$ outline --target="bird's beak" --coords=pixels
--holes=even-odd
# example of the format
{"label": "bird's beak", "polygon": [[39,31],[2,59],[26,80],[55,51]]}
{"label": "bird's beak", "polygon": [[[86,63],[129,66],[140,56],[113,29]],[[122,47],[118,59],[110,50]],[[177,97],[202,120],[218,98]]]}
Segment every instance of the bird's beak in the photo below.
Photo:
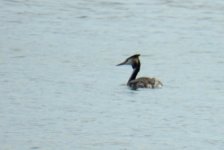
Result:
{"label": "bird's beak", "polygon": [[128,62],[126,61],[125,61],[121,63],[116,65],[117,66],[124,65]]}

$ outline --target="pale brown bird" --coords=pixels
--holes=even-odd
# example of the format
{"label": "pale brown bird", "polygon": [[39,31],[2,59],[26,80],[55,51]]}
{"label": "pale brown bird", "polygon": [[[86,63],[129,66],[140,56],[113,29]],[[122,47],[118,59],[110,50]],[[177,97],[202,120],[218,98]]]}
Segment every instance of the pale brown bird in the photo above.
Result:
{"label": "pale brown bird", "polygon": [[142,88],[159,88],[163,86],[162,82],[158,79],[153,77],[152,78],[148,77],[141,77],[136,79],[136,77],[138,73],[140,70],[141,65],[140,60],[139,58],[140,54],[136,54],[134,55],[129,57],[123,62],[117,65],[117,66],[124,65],[131,65],[133,69],[133,72],[130,77],[127,83],[127,85],[133,89]]}

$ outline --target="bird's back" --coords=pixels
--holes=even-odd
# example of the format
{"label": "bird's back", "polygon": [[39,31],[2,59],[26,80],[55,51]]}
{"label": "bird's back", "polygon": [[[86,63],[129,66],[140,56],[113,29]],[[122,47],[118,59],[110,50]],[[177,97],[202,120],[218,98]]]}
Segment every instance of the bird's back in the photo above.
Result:
{"label": "bird's back", "polygon": [[129,86],[134,89],[141,88],[159,88],[163,86],[162,82],[160,80],[156,78],[145,77],[141,77],[134,80],[130,80],[132,81],[128,82],[128,86]]}

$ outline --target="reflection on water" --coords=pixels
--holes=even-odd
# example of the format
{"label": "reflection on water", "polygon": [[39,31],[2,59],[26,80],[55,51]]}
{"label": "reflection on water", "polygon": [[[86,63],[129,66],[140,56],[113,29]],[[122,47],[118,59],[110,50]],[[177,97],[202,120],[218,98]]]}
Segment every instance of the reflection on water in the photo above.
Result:
{"label": "reflection on water", "polygon": [[[224,59],[223,45],[224,31],[223,26],[224,2],[220,0],[214,1],[206,0],[188,1],[166,0],[138,1],[108,0],[89,0],[65,1],[3,0],[0,5],[1,26],[0,45],[0,92],[1,96],[0,105],[0,143],[2,149],[173,149],[221,149],[224,145],[223,136],[224,132],[223,103],[224,90],[223,69]],[[128,89],[125,85],[132,71],[130,67],[119,68],[115,66],[122,59],[136,53],[141,53],[142,68],[139,76],[157,76],[164,82],[164,88],[157,90],[142,89],[135,91]]]}

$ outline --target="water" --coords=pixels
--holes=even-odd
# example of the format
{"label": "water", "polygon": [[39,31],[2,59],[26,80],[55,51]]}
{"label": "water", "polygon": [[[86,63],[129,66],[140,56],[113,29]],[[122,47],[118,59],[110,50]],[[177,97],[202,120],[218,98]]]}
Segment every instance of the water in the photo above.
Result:
{"label": "water", "polygon": [[[78,0],[74,1],[52,0],[2,0],[0,4],[0,90],[0,150],[32,150],[36,149],[47,150],[69,150],[73,149],[82,150],[112,150],[116,149],[123,150],[150,150],[178,150],[182,149],[191,150],[199,149],[208,150],[221,150],[224,146],[224,104],[223,100],[224,94],[224,47],[223,43],[224,35],[224,2],[220,0],[150,0],[132,0],[128,1],[120,0]],[[118,67],[114,66],[135,53],[141,53],[142,68],[139,76],[156,76],[164,82],[164,88],[155,90],[143,89],[135,91],[128,89],[125,85],[131,73],[131,67],[126,66]]]}

